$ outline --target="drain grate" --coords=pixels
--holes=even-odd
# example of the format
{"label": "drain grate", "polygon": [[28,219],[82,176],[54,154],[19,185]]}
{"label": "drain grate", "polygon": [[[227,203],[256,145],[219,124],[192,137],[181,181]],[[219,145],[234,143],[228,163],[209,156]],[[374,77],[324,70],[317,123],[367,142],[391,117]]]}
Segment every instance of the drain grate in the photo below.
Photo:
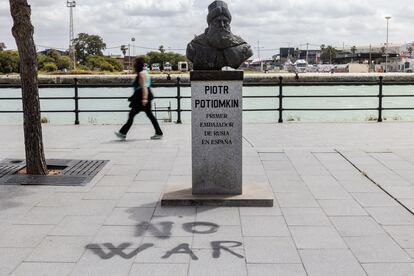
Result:
{"label": "drain grate", "polygon": [[24,160],[15,160],[7,159],[0,162],[0,185],[38,185],[61,186],[72,186],[85,185],[93,179],[106,164],[109,160],[80,160],[58,159],[47,159],[46,162],[49,167],[58,167],[65,168],[57,175],[49,176],[27,175],[17,175],[16,172],[25,167],[25,163]]}

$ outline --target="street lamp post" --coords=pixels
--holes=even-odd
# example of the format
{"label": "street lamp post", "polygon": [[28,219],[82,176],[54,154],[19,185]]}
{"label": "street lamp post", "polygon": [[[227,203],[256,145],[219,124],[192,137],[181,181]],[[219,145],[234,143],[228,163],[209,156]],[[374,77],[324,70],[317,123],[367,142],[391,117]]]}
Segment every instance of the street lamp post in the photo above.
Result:
{"label": "street lamp post", "polygon": [[387,23],[386,36],[386,51],[385,56],[386,58],[385,71],[388,72],[388,52],[389,36],[389,21],[391,18],[390,16],[386,16],[385,18]]}
{"label": "street lamp post", "polygon": [[133,37],[131,38],[132,44],[132,54],[135,58],[135,37]]}

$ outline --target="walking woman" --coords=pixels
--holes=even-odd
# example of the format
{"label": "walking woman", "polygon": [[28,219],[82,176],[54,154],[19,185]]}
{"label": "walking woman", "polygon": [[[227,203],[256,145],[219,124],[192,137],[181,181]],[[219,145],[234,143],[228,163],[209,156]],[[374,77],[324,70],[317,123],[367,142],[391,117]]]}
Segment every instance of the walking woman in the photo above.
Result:
{"label": "walking woman", "polygon": [[163,137],[163,133],[159,125],[157,120],[153,114],[151,108],[151,102],[153,99],[153,95],[150,88],[151,84],[150,73],[146,70],[144,70],[144,58],[141,56],[135,59],[134,66],[135,71],[137,74],[136,78],[132,84],[134,91],[133,95],[129,98],[131,110],[130,110],[127,122],[123,126],[118,132],[115,132],[115,134],[119,139],[125,140],[128,132],[133,123],[134,117],[143,110],[151,122],[153,126],[155,131],[155,135],[151,136],[151,139],[160,139]]}

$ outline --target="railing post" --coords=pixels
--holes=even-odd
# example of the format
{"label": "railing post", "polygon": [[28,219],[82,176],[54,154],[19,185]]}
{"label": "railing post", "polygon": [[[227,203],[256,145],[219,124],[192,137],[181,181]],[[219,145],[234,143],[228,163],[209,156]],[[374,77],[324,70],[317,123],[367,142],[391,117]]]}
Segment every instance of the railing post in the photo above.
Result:
{"label": "railing post", "polygon": [[283,85],[282,80],[283,82],[283,78],[281,75],[279,78],[279,96],[278,94],[279,101],[279,105],[278,109],[279,113],[278,123],[283,123]]}
{"label": "railing post", "polygon": [[177,77],[177,83],[176,81],[177,91],[177,119],[176,123],[179,124],[181,124],[182,123],[181,118],[181,100],[180,81],[180,77]]}
{"label": "railing post", "polygon": [[74,94],[75,106],[75,111],[74,109],[75,115],[75,125],[79,125],[79,103],[78,86],[78,79],[76,78],[74,78],[75,96]]}
{"label": "railing post", "polygon": [[382,120],[383,102],[383,76],[380,76],[379,79],[379,90],[378,99],[379,103],[378,108],[378,122],[382,122],[384,120]]}

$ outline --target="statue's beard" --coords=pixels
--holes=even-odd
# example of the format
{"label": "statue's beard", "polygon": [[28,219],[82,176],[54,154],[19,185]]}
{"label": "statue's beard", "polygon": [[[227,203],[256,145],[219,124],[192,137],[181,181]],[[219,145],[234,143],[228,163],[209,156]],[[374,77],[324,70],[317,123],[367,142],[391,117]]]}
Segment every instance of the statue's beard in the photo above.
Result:
{"label": "statue's beard", "polygon": [[228,30],[224,29],[218,29],[208,28],[207,32],[206,33],[207,40],[209,45],[214,48],[223,49],[233,46],[233,35],[229,29]]}

